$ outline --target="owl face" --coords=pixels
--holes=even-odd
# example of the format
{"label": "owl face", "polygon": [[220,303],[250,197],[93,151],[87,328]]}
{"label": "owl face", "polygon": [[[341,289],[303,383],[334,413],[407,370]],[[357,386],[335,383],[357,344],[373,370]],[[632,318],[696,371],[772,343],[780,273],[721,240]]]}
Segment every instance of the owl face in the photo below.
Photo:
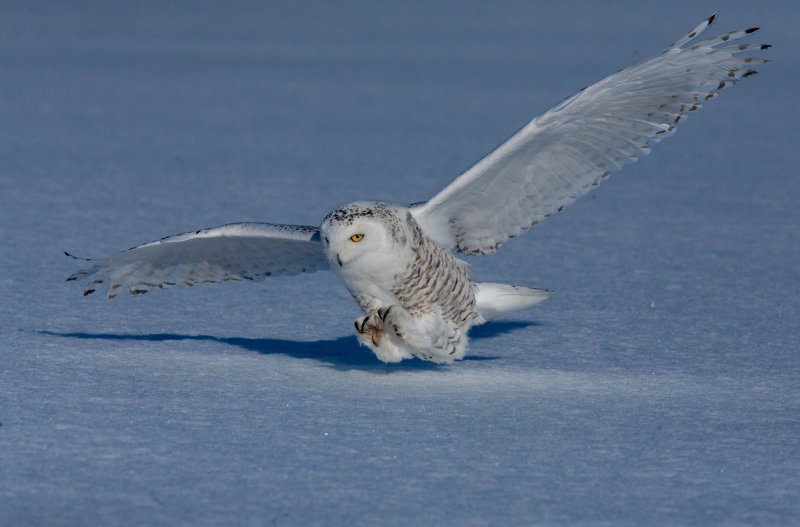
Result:
{"label": "owl face", "polygon": [[401,267],[399,253],[406,244],[406,237],[401,206],[380,202],[356,202],[344,206],[331,212],[324,220],[321,227],[322,241],[326,249],[331,268],[342,277],[357,275],[381,281],[394,276]]}

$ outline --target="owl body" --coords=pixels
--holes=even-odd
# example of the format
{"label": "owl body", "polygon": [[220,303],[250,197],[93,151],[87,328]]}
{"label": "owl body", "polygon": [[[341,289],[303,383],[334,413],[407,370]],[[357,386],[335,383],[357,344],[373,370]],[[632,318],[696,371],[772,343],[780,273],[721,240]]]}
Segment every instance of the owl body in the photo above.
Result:
{"label": "owl body", "polygon": [[321,235],[331,269],[336,273],[366,315],[355,321],[358,338],[385,362],[394,362],[414,356],[437,362],[447,362],[463,357],[467,342],[466,333],[471,326],[484,321],[477,309],[475,296],[476,288],[469,275],[466,263],[441,247],[427,235],[416,221],[408,207],[384,202],[361,201],[346,205],[330,212],[322,223]]}

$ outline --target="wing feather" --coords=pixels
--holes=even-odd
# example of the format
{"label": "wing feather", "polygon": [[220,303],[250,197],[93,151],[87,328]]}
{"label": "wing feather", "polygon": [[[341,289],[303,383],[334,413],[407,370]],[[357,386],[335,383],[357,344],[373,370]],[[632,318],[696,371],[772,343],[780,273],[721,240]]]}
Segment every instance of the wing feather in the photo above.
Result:
{"label": "wing feather", "polygon": [[676,125],[717,95],[718,91],[756,72],[752,67],[767,60],[738,54],[744,51],[768,49],[769,45],[731,43],[752,33],[758,28],[731,32],[697,43],[692,43],[714,21],[715,15],[705,20],[661,54],[610,76],[576,94],[529,123],[499,147],[459,177],[429,201],[412,207],[413,216],[437,242],[450,249],[468,254],[485,254],[493,252],[507,240],[580,197],[614,171],[650,152],[652,144],[674,133]]}
{"label": "wing feather", "polygon": [[167,237],[155,242],[147,243],[99,260],[69,276],[67,280],[89,279],[84,291],[84,297],[107,283],[107,299],[115,298],[124,285],[134,295],[144,293],[153,288],[161,288],[181,284],[192,286],[199,283],[218,283],[227,281],[262,280],[267,276],[281,274],[289,275],[329,268],[317,227],[256,223],[236,223]]}

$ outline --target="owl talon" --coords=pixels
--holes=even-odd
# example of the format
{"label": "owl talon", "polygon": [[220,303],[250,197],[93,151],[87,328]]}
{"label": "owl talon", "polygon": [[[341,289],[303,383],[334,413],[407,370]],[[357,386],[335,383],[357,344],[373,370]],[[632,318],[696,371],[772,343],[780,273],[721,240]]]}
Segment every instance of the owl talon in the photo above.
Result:
{"label": "owl talon", "polygon": [[377,311],[378,315],[382,321],[385,321],[387,316],[391,310],[394,306],[388,306],[390,307],[381,308]]}
{"label": "owl talon", "polygon": [[354,321],[354,325],[357,332],[363,334],[369,331],[369,329],[365,329],[366,325],[373,316],[374,315],[366,316],[358,318]]}

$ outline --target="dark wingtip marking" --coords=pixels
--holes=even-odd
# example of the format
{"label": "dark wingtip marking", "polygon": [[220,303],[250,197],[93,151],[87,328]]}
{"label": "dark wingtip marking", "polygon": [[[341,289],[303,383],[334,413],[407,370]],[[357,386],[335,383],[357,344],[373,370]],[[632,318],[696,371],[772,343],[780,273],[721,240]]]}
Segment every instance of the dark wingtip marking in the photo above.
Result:
{"label": "dark wingtip marking", "polygon": [[773,46],[770,44],[764,44],[762,45],[761,45],[760,49],[763,50],[771,48]]}
{"label": "dark wingtip marking", "polygon": [[77,279],[77,276],[71,276],[67,278],[66,281],[73,281]]}
{"label": "dark wingtip marking", "polygon": [[133,289],[132,291],[131,289],[131,294],[134,295],[144,294],[148,292],[148,290],[144,289]]}
{"label": "dark wingtip marking", "polygon": [[201,231],[202,230],[197,230],[196,232],[195,230],[195,235],[198,235]]}
{"label": "dark wingtip marking", "polygon": [[717,15],[717,13],[715,13],[708,17],[707,22],[709,25],[714,22],[715,19]]}
{"label": "dark wingtip marking", "polygon": [[758,31],[761,28],[757,27],[753,27],[745,30],[745,33],[748,34]]}
{"label": "dark wingtip marking", "polygon": [[726,85],[725,81],[720,81],[720,82],[717,87],[717,90],[719,90],[723,89]]}
{"label": "dark wingtip marking", "polygon": [[91,259],[85,258],[76,257],[76,256],[66,251],[63,251],[64,255],[76,260],[87,261],[91,261]]}
{"label": "dark wingtip marking", "polygon": [[746,77],[757,74],[758,72],[754,70],[747,70],[742,76],[743,78]]}
{"label": "dark wingtip marking", "polygon": [[95,292],[95,289],[88,289],[83,292],[83,296],[87,296],[92,293]]}

